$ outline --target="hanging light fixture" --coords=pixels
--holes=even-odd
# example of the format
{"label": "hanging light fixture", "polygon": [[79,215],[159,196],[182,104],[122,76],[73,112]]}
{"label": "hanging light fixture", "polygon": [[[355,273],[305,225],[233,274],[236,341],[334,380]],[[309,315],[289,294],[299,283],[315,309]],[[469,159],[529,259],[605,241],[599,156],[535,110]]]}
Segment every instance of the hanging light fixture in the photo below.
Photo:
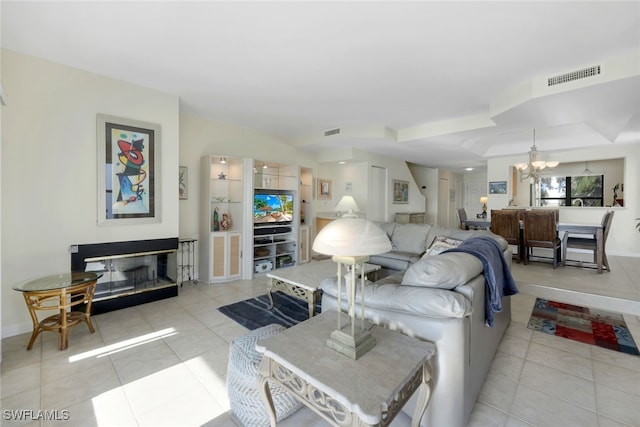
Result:
{"label": "hanging light fixture", "polygon": [[222,164],[226,164],[226,159],[225,157],[221,157],[220,159],[220,163]]}
{"label": "hanging light fixture", "polygon": [[528,153],[529,157],[528,163],[517,163],[514,165],[520,172],[520,178],[521,182],[531,179],[537,182],[539,179],[542,171],[546,168],[553,168],[559,165],[559,161],[546,161],[538,159],[538,151],[535,142],[535,128],[533,131],[533,145]]}

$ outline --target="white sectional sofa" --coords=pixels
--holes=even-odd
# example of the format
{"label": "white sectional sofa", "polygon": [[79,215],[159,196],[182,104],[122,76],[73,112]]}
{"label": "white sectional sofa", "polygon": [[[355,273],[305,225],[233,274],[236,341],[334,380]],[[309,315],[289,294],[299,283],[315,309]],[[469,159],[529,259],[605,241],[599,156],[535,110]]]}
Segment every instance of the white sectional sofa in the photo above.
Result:
{"label": "white sectional sofa", "polygon": [[[365,288],[365,316],[373,322],[436,343],[437,355],[431,362],[433,378],[433,394],[421,426],[448,427],[465,426],[510,319],[510,300],[508,296],[501,298],[502,311],[493,313],[493,327],[486,326],[485,307],[485,280],[483,262],[474,255],[458,252],[449,252],[434,256],[419,257],[437,236],[448,236],[463,240],[476,236],[491,236],[499,243],[508,271],[511,261],[511,249],[504,239],[487,231],[467,231],[427,225],[383,223],[381,228],[387,231],[396,249],[387,257],[372,257],[371,263],[387,262],[386,267],[398,267],[404,262],[409,267],[376,282],[370,282]],[[337,289],[335,277],[323,280],[322,310],[337,309]],[[415,405],[414,396],[402,411],[410,414]],[[403,251],[408,258],[402,260],[397,256]],[[400,235],[413,241],[400,241]],[[342,309],[346,310],[345,294]],[[412,226],[405,230],[396,231],[406,226]]]}

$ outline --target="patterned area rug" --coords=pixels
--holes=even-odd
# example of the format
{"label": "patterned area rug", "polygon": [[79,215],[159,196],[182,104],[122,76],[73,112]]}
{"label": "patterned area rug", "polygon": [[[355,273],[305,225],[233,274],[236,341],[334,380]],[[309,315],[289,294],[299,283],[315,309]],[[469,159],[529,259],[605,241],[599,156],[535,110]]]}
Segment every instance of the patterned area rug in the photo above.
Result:
{"label": "patterned area rug", "polygon": [[639,351],[621,314],[607,311],[551,301],[537,298],[529,323],[528,328],[550,334],[634,355],[640,355]]}
{"label": "patterned area rug", "polygon": [[[274,306],[271,310],[269,307],[269,298],[266,294],[218,308],[220,312],[250,330],[271,324],[276,323],[288,328],[296,324],[309,318],[307,303],[300,299],[278,292],[273,292]],[[320,313],[320,305],[316,304],[316,313]]]}

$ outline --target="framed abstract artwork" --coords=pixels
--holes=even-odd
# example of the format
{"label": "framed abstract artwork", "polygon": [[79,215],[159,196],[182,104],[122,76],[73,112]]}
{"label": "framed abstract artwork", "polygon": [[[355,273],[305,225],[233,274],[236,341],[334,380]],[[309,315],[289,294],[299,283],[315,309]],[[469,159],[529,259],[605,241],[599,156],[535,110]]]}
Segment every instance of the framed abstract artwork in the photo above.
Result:
{"label": "framed abstract artwork", "polygon": [[409,185],[409,181],[399,180],[393,179],[393,204],[408,204]]}
{"label": "framed abstract artwork", "polygon": [[97,114],[98,174],[98,225],[119,225],[160,222],[160,183],[158,170],[160,163],[160,125],[101,114]]}

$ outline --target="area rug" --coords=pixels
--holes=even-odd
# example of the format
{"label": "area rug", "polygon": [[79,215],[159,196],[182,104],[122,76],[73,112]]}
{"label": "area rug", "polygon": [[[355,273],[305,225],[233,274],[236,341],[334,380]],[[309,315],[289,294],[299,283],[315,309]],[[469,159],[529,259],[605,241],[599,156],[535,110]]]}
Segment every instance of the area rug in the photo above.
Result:
{"label": "area rug", "polygon": [[[309,318],[308,307],[307,302],[278,291],[273,293],[274,306],[271,310],[269,307],[270,303],[267,294],[262,295],[218,308],[220,312],[250,330],[271,324],[276,323],[288,328],[296,324]],[[315,308],[317,314],[320,312],[320,306],[318,303]]]}
{"label": "area rug", "polygon": [[640,355],[639,351],[621,314],[603,310],[550,301],[538,298],[535,303],[529,323],[527,328],[553,335],[568,338],[573,340],[598,346],[634,355]]}

